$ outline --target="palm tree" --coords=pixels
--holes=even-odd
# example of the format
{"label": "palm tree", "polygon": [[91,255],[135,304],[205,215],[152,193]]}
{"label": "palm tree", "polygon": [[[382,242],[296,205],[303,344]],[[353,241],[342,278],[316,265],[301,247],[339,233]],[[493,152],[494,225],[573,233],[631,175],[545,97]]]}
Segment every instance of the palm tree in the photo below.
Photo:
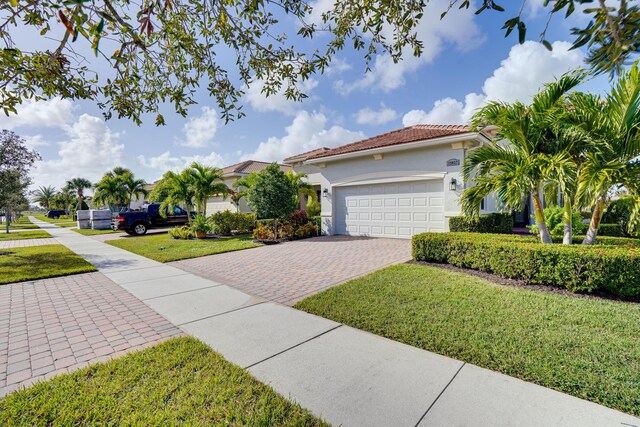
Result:
{"label": "palm tree", "polygon": [[570,119],[572,125],[590,134],[596,142],[597,149],[586,152],[583,166],[578,178],[577,197],[580,203],[592,209],[592,214],[588,231],[582,244],[589,245],[594,244],[610,191],[614,185],[625,184],[633,191],[638,168],[634,161],[640,154],[640,75],[637,61],[629,71],[622,73],[611,92],[603,99],[595,95],[575,95],[571,97],[572,112]]}
{"label": "palm tree", "polygon": [[94,195],[94,202],[99,205],[103,205],[108,206],[111,211],[116,211],[118,206],[120,206],[128,196],[128,189],[123,184],[121,177],[107,174],[105,174],[99,182],[94,187],[95,192]]}
{"label": "palm tree", "polygon": [[84,190],[92,188],[92,184],[88,179],[78,177],[67,181],[66,186],[70,189],[75,191],[78,199],[77,210],[81,210],[83,202],[84,196]]}
{"label": "palm tree", "polygon": [[206,217],[206,201],[212,196],[217,195],[228,196],[229,189],[222,179],[223,171],[217,168],[206,166],[197,162],[193,162],[187,171],[192,176],[192,186],[197,207],[197,211],[203,213]]}
{"label": "palm tree", "polygon": [[544,214],[542,200],[543,187],[548,174],[549,159],[554,153],[553,149],[556,139],[553,127],[563,100],[564,95],[582,81],[582,73],[564,74],[558,81],[546,85],[544,89],[535,96],[529,106],[519,102],[511,103],[492,102],[478,111],[471,120],[475,129],[481,130],[489,125],[499,127],[491,142],[471,151],[465,159],[463,170],[465,182],[471,180],[475,185],[465,190],[461,198],[461,205],[466,215],[477,215],[483,199],[494,192],[505,207],[511,209],[521,209],[524,199],[531,195],[536,223],[543,243],[552,243]]}
{"label": "palm tree", "polygon": [[54,197],[55,197],[56,191],[55,187],[51,186],[41,186],[32,192],[33,200],[46,210],[48,210],[52,202]]}
{"label": "palm tree", "polygon": [[296,192],[296,202],[299,208],[301,200],[301,196],[304,195],[316,201],[317,201],[317,197],[316,192],[314,188],[311,184],[304,180],[307,176],[307,174],[302,172],[298,173],[290,169],[286,174],[292,185]]}
{"label": "palm tree", "polygon": [[126,192],[126,199],[124,204],[128,207],[130,207],[133,196],[140,197],[138,196],[147,197],[149,193],[145,187],[146,183],[144,179],[136,179],[132,173],[126,173],[121,175],[120,175],[115,178],[120,180],[121,184],[124,188],[124,192]]}
{"label": "palm tree", "polygon": [[189,221],[191,210],[195,196],[195,192],[193,184],[193,176],[189,169],[185,169],[180,173],[169,171],[165,173],[160,181],[154,189],[151,195],[152,200],[162,201],[160,212],[165,212],[168,207],[173,206],[178,206],[184,203]]}
{"label": "palm tree", "polygon": [[64,202],[65,206],[65,211],[66,211],[68,215],[70,211],[70,204],[73,199],[75,193],[74,190],[67,185],[65,185],[58,194],[60,198],[60,200]]}
{"label": "palm tree", "polygon": [[249,189],[251,189],[255,184],[258,178],[258,173],[252,171],[250,174],[236,181],[231,185],[236,189],[232,196],[232,201],[236,206],[237,209],[239,209],[239,202],[243,197],[247,197]]}

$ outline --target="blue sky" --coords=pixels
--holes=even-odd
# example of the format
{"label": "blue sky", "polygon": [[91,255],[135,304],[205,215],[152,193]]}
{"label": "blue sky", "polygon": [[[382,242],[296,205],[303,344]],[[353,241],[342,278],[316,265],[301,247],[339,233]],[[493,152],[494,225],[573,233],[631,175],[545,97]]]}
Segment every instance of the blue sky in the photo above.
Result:
{"label": "blue sky", "polygon": [[[474,14],[472,10],[453,13],[441,22],[437,18],[445,3],[439,0],[428,4],[433,13],[424,13],[427,18],[420,28],[419,35],[425,43],[425,54],[419,59],[409,57],[399,64],[391,64],[385,56],[376,57],[371,72],[366,75],[362,53],[348,51],[340,53],[328,73],[316,76],[306,84],[308,99],[301,103],[290,102],[279,96],[265,98],[259,91],[259,83],[250,88],[244,100],[246,117],[226,125],[220,119],[214,103],[204,92],[198,94],[199,105],[192,107],[186,119],[164,110],[167,126],[156,127],[150,117],[141,127],[125,120],[114,119],[104,122],[98,108],[89,101],[73,102],[58,99],[22,105],[17,116],[0,118],[0,127],[11,129],[25,138],[44,158],[33,171],[34,185],[52,185],[59,187],[68,179],[80,175],[96,182],[104,172],[117,165],[127,166],[140,176],[150,181],[157,179],[167,169],[178,169],[195,160],[223,166],[247,159],[272,161],[320,146],[335,146],[416,123],[452,124],[465,122],[474,110],[488,100],[528,101],[540,85],[583,63],[583,51],[567,51],[571,25],[583,23],[583,17],[577,16],[566,22],[556,16],[547,38],[555,43],[553,52],[549,52],[536,41],[546,19],[540,0],[531,0],[527,5],[528,42],[519,46],[515,37],[503,38],[502,23],[515,12]],[[602,92],[610,86],[607,77],[600,77],[585,84],[581,89]],[[326,7],[333,0],[317,0],[318,8]],[[319,44],[327,40],[320,36],[313,41]]]}

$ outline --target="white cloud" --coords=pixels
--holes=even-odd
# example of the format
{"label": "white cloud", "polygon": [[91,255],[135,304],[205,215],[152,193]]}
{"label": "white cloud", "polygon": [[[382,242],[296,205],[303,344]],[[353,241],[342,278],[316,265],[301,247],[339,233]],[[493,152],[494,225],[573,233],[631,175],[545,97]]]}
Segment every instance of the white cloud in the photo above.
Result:
{"label": "white cloud", "polygon": [[328,68],[326,69],[325,74],[330,75],[339,74],[348,71],[352,69],[352,65],[350,64],[344,59],[338,57],[334,57],[331,62]]}
{"label": "white cloud", "polygon": [[[395,63],[388,54],[378,55],[372,65],[371,69],[362,79],[349,83],[342,81],[336,82],[336,90],[343,93],[348,93],[357,89],[370,89],[388,92],[402,86],[405,82],[405,74],[416,71],[420,67],[433,61],[447,44],[452,44],[460,51],[466,51],[477,48],[484,42],[485,38],[480,28],[476,23],[472,11],[464,9],[452,8],[445,18],[441,20],[440,15],[448,6],[448,0],[435,0],[428,3],[425,8],[424,15],[416,29],[419,38],[423,43],[423,51],[420,57],[413,56],[413,52],[407,47],[403,53],[401,62]],[[388,30],[384,34],[390,41],[393,36],[392,32]]]}
{"label": "white cloud", "polygon": [[6,129],[10,130],[21,127],[62,127],[68,124],[74,120],[73,109],[73,105],[71,101],[59,98],[53,98],[49,100],[40,101],[28,100],[17,107],[17,114],[11,114],[9,117],[4,114],[0,114],[0,129]]}
{"label": "white cloud", "polygon": [[73,123],[63,127],[67,137],[59,143],[58,158],[37,162],[31,173],[35,186],[46,185],[52,185],[59,188],[69,179],[75,177],[83,177],[95,182],[108,170],[116,166],[126,165],[124,153],[124,145],[118,143],[119,135],[109,129],[102,119],[84,113]]}
{"label": "white cloud", "polygon": [[372,110],[371,108],[367,107],[358,111],[355,116],[355,119],[358,124],[369,125],[379,125],[384,124],[397,119],[398,115],[396,111],[390,108],[385,107],[382,103],[380,110]]}
{"label": "white cloud", "polygon": [[450,98],[441,99],[435,102],[432,110],[410,110],[403,118],[403,124],[407,126],[420,123],[427,124],[457,124],[466,123],[477,109],[489,101],[498,101],[511,102],[518,101],[528,103],[544,84],[557,78],[566,72],[579,67],[583,64],[583,54],[578,50],[569,50],[572,44],[560,41],[553,43],[553,50],[549,51],[540,43],[529,41],[513,46],[508,56],[494,72],[492,76],[485,80],[482,94],[472,93],[467,94],[463,102]]}
{"label": "white cloud", "polygon": [[213,141],[218,128],[218,121],[217,112],[204,105],[201,110],[201,115],[190,118],[183,126],[184,140],[179,144],[183,146],[193,148],[201,148],[210,145]]}
{"label": "white cloud", "polygon": [[[267,96],[262,92],[264,85],[263,81],[257,80],[248,87],[244,96],[245,100],[251,105],[253,109],[259,112],[269,112],[276,111],[288,115],[294,115],[301,109],[302,103],[286,98],[284,91],[285,89],[284,84],[280,91],[274,94]],[[298,87],[305,95],[309,96],[318,84],[318,80],[314,79],[309,79],[299,83]]]}
{"label": "white cloud", "polygon": [[137,157],[138,162],[144,167],[151,169],[158,173],[158,175],[170,170],[177,172],[185,168],[194,162],[202,163],[206,165],[220,167],[224,166],[224,161],[221,155],[215,152],[212,152],[205,156],[201,155],[185,156],[172,155],[170,151],[166,151],[160,155],[148,158],[142,155]]}
{"label": "white cloud", "polygon": [[33,149],[38,147],[49,146],[50,142],[45,140],[43,136],[39,134],[38,135],[26,136],[22,137],[25,141],[25,143],[28,147]]}
{"label": "white cloud", "polygon": [[366,137],[362,132],[355,132],[336,125],[327,128],[327,118],[323,113],[300,111],[295,117],[290,125],[285,128],[285,135],[281,137],[271,137],[260,143],[258,147],[254,152],[241,155],[241,160],[250,159],[268,161],[279,161],[290,156],[324,146],[333,147],[349,143]]}

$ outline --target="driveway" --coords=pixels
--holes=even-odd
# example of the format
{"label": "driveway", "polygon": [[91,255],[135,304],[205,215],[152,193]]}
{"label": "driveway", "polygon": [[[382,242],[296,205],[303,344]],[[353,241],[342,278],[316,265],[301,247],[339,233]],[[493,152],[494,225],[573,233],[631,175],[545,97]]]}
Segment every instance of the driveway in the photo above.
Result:
{"label": "driveway", "polygon": [[292,305],[308,296],[328,288],[387,266],[407,261],[411,258],[411,240],[338,236],[323,236],[314,238],[246,250],[203,257],[171,263],[173,266],[211,280],[231,286],[275,302]]}
{"label": "driveway", "polygon": [[99,272],[17,283],[0,286],[0,397],[18,388],[61,373],[73,371],[94,362],[102,361],[158,343],[168,338],[182,334],[180,330],[128,292]]}

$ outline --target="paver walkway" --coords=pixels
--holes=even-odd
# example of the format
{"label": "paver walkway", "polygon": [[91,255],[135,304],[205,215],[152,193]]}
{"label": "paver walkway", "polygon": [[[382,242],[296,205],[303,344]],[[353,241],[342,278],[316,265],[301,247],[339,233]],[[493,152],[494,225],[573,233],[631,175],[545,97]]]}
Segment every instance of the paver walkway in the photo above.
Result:
{"label": "paver walkway", "polygon": [[156,344],[163,340],[181,334],[178,329],[135,297],[100,273],[88,273],[0,286],[0,397],[17,388],[54,375],[80,368],[88,364],[124,354],[125,352]]}
{"label": "paver walkway", "polygon": [[0,249],[5,249],[22,247],[39,246],[44,245],[55,244],[59,243],[55,239],[51,238],[37,238],[35,239],[30,239],[12,240],[0,241]]}
{"label": "paver walkway", "polygon": [[640,419],[568,395],[361,331],[260,298],[186,272],[175,267],[158,263],[66,230],[46,228],[62,243],[94,264],[109,278],[142,300],[150,307],[186,332],[202,340],[229,360],[245,368],[258,379],[273,386],[276,391],[299,402],[303,406],[335,425],[354,426],[433,426],[466,425],[507,426],[640,426]]}
{"label": "paver walkway", "polygon": [[269,300],[288,305],[292,305],[308,296],[356,277],[361,276],[387,266],[411,260],[411,244],[410,240],[337,236],[324,236],[315,238],[262,247],[246,251],[232,252],[174,262],[169,264],[202,277],[226,284]]}

